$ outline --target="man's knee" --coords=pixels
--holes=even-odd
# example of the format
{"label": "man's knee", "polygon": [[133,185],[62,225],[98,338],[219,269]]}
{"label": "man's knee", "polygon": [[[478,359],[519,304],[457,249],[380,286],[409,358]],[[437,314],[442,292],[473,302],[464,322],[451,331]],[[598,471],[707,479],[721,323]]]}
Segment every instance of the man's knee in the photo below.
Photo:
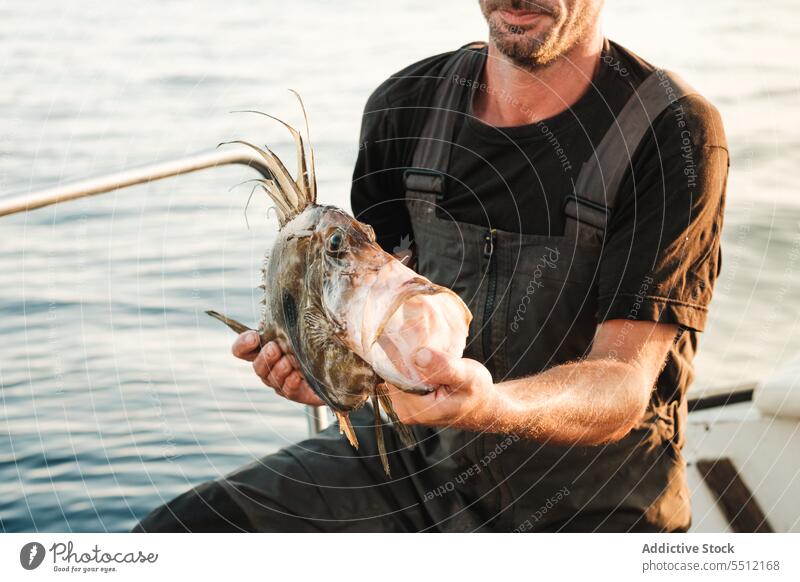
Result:
{"label": "man's knee", "polygon": [[217,481],[209,481],[183,494],[166,504],[155,509],[133,528],[132,532],[162,533],[183,532],[235,532],[250,531],[252,528],[244,512]]}

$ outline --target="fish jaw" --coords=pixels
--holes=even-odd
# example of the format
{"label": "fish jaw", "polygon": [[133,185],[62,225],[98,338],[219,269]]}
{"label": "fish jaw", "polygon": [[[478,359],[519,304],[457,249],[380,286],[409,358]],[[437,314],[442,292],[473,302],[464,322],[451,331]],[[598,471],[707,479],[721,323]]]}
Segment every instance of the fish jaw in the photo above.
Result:
{"label": "fish jaw", "polygon": [[349,348],[370,364],[379,377],[405,391],[415,393],[429,393],[439,387],[423,379],[413,362],[414,353],[423,347],[436,349],[460,358],[465,348],[471,314],[461,299],[449,289],[434,284],[407,267],[390,255],[383,253],[388,258],[376,269],[365,269],[349,287],[347,295],[337,296],[335,302],[339,306],[338,316],[345,324],[341,339]]}
{"label": "fish jaw", "polygon": [[429,393],[439,386],[426,381],[419,372],[414,363],[414,355],[422,346],[446,353],[455,358],[460,358],[464,353],[471,315],[459,297],[447,289],[441,289],[433,293],[418,293],[403,301],[387,319],[370,347],[369,358],[379,375],[402,390],[410,392]]}

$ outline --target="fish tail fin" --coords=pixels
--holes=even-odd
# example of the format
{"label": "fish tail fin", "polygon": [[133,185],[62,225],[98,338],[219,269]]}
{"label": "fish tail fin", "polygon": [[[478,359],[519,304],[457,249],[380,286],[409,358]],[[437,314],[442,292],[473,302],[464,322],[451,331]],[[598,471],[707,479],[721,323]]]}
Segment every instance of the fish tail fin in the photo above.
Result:
{"label": "fish tail fin", "polygon": [[384,382],[376,387],[376,393],[380,402],[392,423],[393,427],[397,433],[403,445],[409,449],[413,449],[416,445],[416,440],[409,427],[401,422],[394,408],[391,400],[388,394],[388,390]]}
{"label": "fish tail fin", "polygon": [[387,452],[385,444],[383,428],[384,424],[380,411],[380,403],[377,394],[377,387],[376,391],[370,396],[373,408],[375,421],[374,422],[375,435],[379,454],[386,476],[390,477],[390,471]]}
{"label": "fish tail fin", "polygon": [[235,332],[240,334],[253,329],[237,321],[212,310],[206,310],[205,313],[215,319],[219,320]]}
{"label": "fish tail fin", "polygon": [[358,451],[359,443],[356,434],[350,421],[347,413],[345,413],[334,411],[339,421],[339,426],[340,434],[344,434],[351,445]]}

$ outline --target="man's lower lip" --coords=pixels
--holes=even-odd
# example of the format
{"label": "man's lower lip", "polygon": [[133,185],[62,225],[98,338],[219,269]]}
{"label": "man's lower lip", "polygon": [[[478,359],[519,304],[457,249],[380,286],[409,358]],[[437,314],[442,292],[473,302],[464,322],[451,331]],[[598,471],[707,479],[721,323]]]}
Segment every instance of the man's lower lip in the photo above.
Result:
{"label": "man's lower lip", "polygon": [[526,11],[517,11],[499,10],[500,17],[509,24],[522,26],[530,24],[534,22],[543,15],[543,13]]}

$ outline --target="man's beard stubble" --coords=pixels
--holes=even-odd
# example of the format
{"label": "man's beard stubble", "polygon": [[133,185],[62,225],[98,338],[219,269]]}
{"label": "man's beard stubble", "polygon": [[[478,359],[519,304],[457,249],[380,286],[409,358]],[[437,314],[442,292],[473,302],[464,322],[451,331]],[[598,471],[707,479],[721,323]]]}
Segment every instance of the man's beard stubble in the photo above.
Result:
{"label": "man's beard stubble", "polygon": [[[546,6],[536,2],[521,0],[486,0],[481,6],[489,25],[490,39],[500,53],[506,56],[519,67],[531,71],[550,65],[577,45],[590,30],[597,16],[596,14],[587,14],[585,10],[576,10],[565,22],[556,7]],[[541,11],[552,19],[547,28],[534,34],[528,29],[507,24],[498,16],[492,15],[492,11],[504,9],[518,10],[527,8]]]}

